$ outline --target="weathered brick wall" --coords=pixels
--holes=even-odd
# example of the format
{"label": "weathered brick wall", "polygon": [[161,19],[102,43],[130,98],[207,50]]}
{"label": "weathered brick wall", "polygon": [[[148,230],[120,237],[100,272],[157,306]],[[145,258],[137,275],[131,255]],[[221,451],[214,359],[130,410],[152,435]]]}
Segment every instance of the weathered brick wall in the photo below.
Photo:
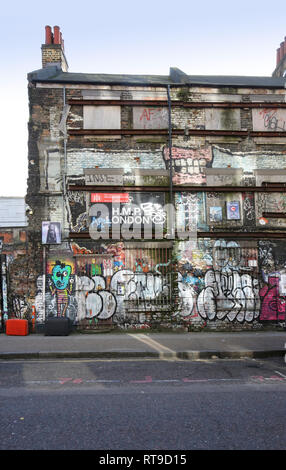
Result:
{"label": "weathered brick wall", "polygon": [[68,66],[62,45],[60,44],[43,44],[42,47],[42,67],[44,68],[49,66],[50,65],[57,64],[61,67],[63,71],[67,71],[68,70]]}
{"label": "weathered brick wall", "polygon": [[[29,172],[27,202],[33,211],[29,221],[28,255],[26,263],[31,282],[27,298],[37,306],[38,320],[43,321],[45,314],[58,312],[57,294],[52,294],[53,268],[59,260],[63,269],[70,265],[69,304],[63,306],[74,321],[92,325],[104,324],[121,326],[162,324],[167,325],[183,325],[188,328],[261,328],[260,316],[266,321],[274,321],[269,291],[277,265],[280,273],[281,298],[284,298],[283,257],[277,258],[279,242],[256,241],[249,245],[232,237],[225,240],[205,237],[199,240],[196,246],[191,246],[189,241],[175,242],[176,263],[172,266],[178,273],[175,311],[170,312],[169,272],[162,272],[170,263],[170,253],[161,257],[161,248],[147,248],[140,253],[140,244],[131,250],[118,241],[94,242],[83,239],[72,242],[67,238],[69,230],[80,232],[87,229],[87,210],[86,193],[69,191],[63,195],[63,174],[65,163],[63,136],[58,127],[63,108],[63,88],[29,86],[30,111],[29,132]],[[254,169],[259,168],[286,168],[286,155],[284,141],[273,137],[256,138],[234,135],[188,135],[188,129],[209,130],[210,123],[219,130],[253,130],[253,112],[247,105],[257,94],[284,97],[284,91],[192,87],[171,89],[172,99],[199,102],[232,101],[245,103],[245,107],[233,110],[206,112],[206,108],[172,107],[172,129],[184,129],[186,133],[179,136],[173,135],[174,176],[180,176],[180,182],[199,185],[197,193],[177,192],[177,209],[183,220],[203,231],[221,228],[226,231],[258,230],[262,207],[273,208],[276,201],[283,210],[284,199],[280,194],[268,196],[268,203],[262,196],[245,193],[200,192],[199,186],[206,183],[205,168],[243,168],[241,185],[253,184],[255,180]],[[124,135],[119,136],[69,135],[66,148],[67,184],[84,184],[84,168],[123,168],[124,184],[130,184],[132,171],[136,169],[165,170],[168,166],[168,136]],[[40,230],[42,220],[60,221],[63,228],[63,244],[46,248],[47,264],[44,272]],[[241,216],[239,220],[224,220],[220,223],[210,223],[209,207],[225,207],[225,203],[236,199],[240,204]],[[131,128],[145,116],[150,127],[151,113],[134,114],[132,106],[121,106],[120,117],[122,130]],[[120,99],[136,99],[154,91],[137,87],[111,87],[103,92],[117,93]],[[67,119],[67,130],[83,129],[83,106],[72,104]],[[100,87],[95,86],[85,90],[83,86],[66,86],[66,99],[83,99],[83,91],[101,93]],[[164,311],[155,303],[165,297]],[[284,319],[280,311],[275,313],[279,322]],[[223,254],[224,264],[219,264],[218,253]],[[131,297],[137,302],[136,307],[128,304]],[[18,272],[20,278],[24,270],[20,263]],[[166,90],[158,89],[158,93],[166,95]],[[155,178],[154,184],[160,185],[160,178]],[[263,287],[268,293],[258,294]],[[279,222],[278,227],[283,229],[284,224]],[[269,223],[268,230],[276,225]]]}

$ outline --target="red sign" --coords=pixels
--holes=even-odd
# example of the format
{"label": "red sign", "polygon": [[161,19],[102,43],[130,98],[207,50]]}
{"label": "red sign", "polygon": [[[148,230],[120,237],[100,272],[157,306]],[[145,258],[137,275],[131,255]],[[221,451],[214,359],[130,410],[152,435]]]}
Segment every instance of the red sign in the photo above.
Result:
{"label": "red sign", "polygon": [[111,202],[118,203],[120,202],[127,203],[129,202],[129,193],[91,193],[91,203],[113,203]]}

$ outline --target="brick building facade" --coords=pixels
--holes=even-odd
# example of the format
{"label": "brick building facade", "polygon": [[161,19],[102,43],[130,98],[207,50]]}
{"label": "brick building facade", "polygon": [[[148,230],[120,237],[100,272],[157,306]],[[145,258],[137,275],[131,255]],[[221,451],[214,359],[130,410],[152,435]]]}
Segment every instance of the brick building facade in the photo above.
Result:
{"label": "brick building facade", "polygon": [[42,68],[28,74],[29,105],[29,172],[26,202],[32,210],[29,219],[28,259],[31,284],[25,301],[35,306],[38,326],[49,316],[67,315],[78,328],[146,328],[158,326],[192,329],[250,329],[284,324],[286,303],[286,200],[285,185],[286,181],[285,80],[282,64],[283,56],[279,54],[276,72],[272,77],[190,76],[173,67],[167,76],[69,73],[59,27],[46,26],[46,42],[42,47]]}
{"label": "brick building facade", "polygon": [[29,308],[24,299],[29,290],[28,269],[26,254],[27,250],[27,224],[25,199],[20,197],[0,197],[0,331],[4,325],[4,321],[8,316],[13,317],[23,317],[30,316]]}

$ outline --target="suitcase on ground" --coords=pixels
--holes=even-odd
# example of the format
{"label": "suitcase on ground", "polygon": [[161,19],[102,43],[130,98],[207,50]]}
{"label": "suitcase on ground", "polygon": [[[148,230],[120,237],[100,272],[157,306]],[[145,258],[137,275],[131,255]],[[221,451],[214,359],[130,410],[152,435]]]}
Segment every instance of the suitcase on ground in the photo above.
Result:
{"label": "suitcase on ground", "polygon": [[24,336],[28,335],[28,320],[22,319],[7,319],[5,325],[5,329],[6,335],[11,335]]}
{"label": "suitcase on ground", "polygon": [[69,319],[64,317],[50,317],[46,320],[45,325],[45,336],[68,336],[71,331],[71,323]]}

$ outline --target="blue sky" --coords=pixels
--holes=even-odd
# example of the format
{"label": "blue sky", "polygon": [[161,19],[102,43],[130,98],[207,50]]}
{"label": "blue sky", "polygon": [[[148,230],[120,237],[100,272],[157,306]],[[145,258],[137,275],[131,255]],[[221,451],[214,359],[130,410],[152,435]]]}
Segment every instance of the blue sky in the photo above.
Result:
{"label": "blue sky", "polygon": [[148,74],[168,75],[170,66],[177,67],[189,74],[205,74],[270,76],[275,68],[276,50],[286,35],[286,2],[278,0],[273,4],[264,0],[242,0],[235,2],[228,0],[205,0],[201,2],[190,0],[147,0],[140,2],[133,0],[111,0],[107,1],[87,0],[82,2],[71,0],[50,0],[46,2],[31,0],[21,1],[17,0],[3,3],[0,14],[1,22],[0,38],[1,44],[1,116],[2,170],[0,174],[0,196],[24,196],[26,192],[28,140],[27,126],[28,114],[27,73],[41,68],[41,46],[45,40],[45,25],[60,26],[65,44],[65,49],[70,72]]}

